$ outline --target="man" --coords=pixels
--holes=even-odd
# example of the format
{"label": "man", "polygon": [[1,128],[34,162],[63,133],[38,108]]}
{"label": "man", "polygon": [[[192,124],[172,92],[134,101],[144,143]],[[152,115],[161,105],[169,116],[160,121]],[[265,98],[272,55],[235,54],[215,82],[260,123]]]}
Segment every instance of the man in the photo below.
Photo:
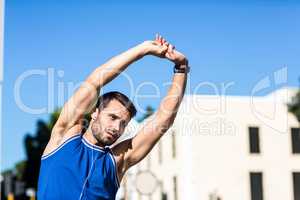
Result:
{"label": "man", "polygon": [[[157,35],[154,41],[146,41],[111,59],[106,63],[94,70],[70,99],[66,102],[56,123],[52,130],[51,137],[42,157],[38,188],[38,200],[60,200],[87,199],[91,200],[114,199],[120,183],[126,171],[132,166],[136,164],[146,156],[160,138],[168,129],[172,125],[183,96],[186,84],[188,69],[188,62],[184,55],[179,52],[161,36]],[[167,58],[175,64],[173,80],[167,94],[163,99],[159,107],[152,120],[150,120],[140,129],[135,137],[124,141],[110,148],[108,147],[116,141],[122,134],[125,128],[131,119],[136,113],[136,109],[130,100],[124,95],[118,92],[110,92],[98,97],[99,90],[123,71],[132,63],[146,55],[153,55],[162,58]],[[96,106],[91,115],[91,120],[89,126],[86,131],[82,133],[83,126],[82,121],[84,115],[91,110],[97,99],[98,99]]]}

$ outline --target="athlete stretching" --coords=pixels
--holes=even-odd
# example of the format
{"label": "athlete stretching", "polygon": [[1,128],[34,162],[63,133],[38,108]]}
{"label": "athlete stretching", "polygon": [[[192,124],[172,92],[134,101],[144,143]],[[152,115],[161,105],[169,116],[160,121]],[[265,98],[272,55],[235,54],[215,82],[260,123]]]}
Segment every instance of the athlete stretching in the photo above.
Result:
{"label": "athlete stretching", "polygon": [[[65,104],[57,121],[52,131],[50,140],[42,156],[37,196],[39,200],[63,200],[86,199],[91,200],[114,199],[123,176],[128,169],[143,159],[150,151],[163,134],[164,134],[173,123],[185,89],[188,70],[188,62],[184,55],[174,49],[174,46],[170,44],[161,36],[157,35],[154,41],[146,41],[109,60],[108,62],[97,68],[91,73],[80,87],[74,94]],[[159,107],[152,120],[150,120],[140,129],[135,137],[124,141],[111,148],[108,147],[115,142],[122,134],[125,128],[131,119],[136,113],[136,109],[130,100],[124,95],[118,92],[110,92],[98,97],[99,91],[102,87],[116,77],[132,63],[146,55],[153,55],[162,58],[166,58],[175,63],[173,80],[167,94],[161,102]],[[85,132],[82,132],[83,125],[82,123],[84,114],[88,113],[97,103],[91,115],[91,120],[89,126]]]}

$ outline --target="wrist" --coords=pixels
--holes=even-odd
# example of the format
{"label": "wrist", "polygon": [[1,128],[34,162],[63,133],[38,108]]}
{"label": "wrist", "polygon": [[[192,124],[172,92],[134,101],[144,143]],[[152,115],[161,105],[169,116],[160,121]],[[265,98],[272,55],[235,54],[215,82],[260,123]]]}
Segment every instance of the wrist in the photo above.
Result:
{"label": "wrist", "polygon": [[143,56],[151,54],[151,49],[147,43],[149,41],[144,41],[146,42],[142,42],[142,43],[138,45],[139,51],[141,56]]}
{"label": "wrist", "polygon": [[175,64],[174,69],[173,67],[173,72],[176,73],[185,73],[185,74],[189,73],[190,69],[187,63],[183,64]]}
{"label": "wrist", "polygon": [[135,47],[137,49],[138,57],[142,58],[144,56],[148,54],[149,54],[149,52],[148,48],[144,45],[143,44],[143,43],[140,44]]}
{"label": "wrist", "polygon": [[174,68],[181,69],[187,69],[188,67],[188,60],[186,59],[184,59],[181,61],[174,62],[175,65]]}

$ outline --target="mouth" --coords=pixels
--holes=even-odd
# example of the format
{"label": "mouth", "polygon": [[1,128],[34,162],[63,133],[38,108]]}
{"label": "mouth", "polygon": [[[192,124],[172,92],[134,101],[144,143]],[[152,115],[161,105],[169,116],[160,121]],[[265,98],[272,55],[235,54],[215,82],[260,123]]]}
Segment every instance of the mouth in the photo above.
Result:
{"label": "mouth", "polygon": [[110,136],[108,137],[111,137],[113,140],[117,137],[112,133],[107,131],[106,133]]}

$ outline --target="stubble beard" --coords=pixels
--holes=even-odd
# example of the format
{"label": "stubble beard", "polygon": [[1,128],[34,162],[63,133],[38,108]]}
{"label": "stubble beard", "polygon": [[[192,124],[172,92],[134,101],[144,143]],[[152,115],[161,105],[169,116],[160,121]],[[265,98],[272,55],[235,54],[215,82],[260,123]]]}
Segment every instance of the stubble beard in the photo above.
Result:
{"label": "stubble beard", "polygon": [[105,138],[104,135],[106,133],[102,133],[105,131],[103,130],[99,127],[95,127],[93,123],[92,125],[91,130],[91,132],[93,136],[97,141],[97,145],[98,144],[102,146],[108,146],[112,144],[113,144],[114,141],[111,141]]}

